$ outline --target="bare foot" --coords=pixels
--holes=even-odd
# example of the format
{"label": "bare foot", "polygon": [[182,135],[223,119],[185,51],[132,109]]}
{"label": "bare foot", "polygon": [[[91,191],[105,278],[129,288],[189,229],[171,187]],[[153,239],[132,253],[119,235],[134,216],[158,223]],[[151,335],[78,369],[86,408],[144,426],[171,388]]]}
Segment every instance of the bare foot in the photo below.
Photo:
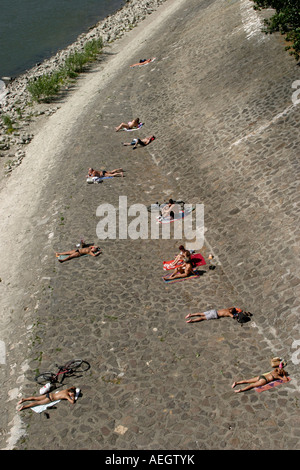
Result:
{"label": "bare foot", "polygon": [[233,388],[237,385],[235,381],[232,385],[232,389]]}

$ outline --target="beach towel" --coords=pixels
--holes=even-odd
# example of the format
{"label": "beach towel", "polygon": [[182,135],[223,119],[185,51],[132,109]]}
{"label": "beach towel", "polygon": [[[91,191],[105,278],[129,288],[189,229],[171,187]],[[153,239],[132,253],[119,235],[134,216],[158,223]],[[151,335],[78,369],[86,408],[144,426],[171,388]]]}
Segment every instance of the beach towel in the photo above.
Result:
{"label": "beach towel", "polygon": [[174,221],[182,219],[187,216],[193,212],[195,208],[193,207],[194,208],[189,208],[182,211],[181,209],[179,212],[179,213],[174,215],[174,218],[169,217],[171,216],[164,217],[160,216],[158,218],[158,222],[156,223],[165,224],[166,224],[174,222]]}
{"label": "beach towel", "polygon": [[282,384],[288,383],[291,379],[289,376],[287,381],[283,381],[282,379],[276,380],[262,386],[256,387],[255,386],[255,390],[259,393],[263,392],[264,391],[269,390]]}
{"label": "beach towel", "polygon": [[[193,262],[193,266],[196,267],[204,265],[206,265],[206,263],[204,257],[199,253],[197,254],[193,254],[192,253],[191,258]],[[183,261],[178,262],[174,267],[172,264],[174,260],[170,260],[172,261],[164,261],[163,264],[163,269],[165,270],[169,270],[174,269],[182,265],[183,263]]]}
{"label": "beach towel", "polygon": [[60,402],[62,400],[58,400],[54,401],[44,405],[38,405],[34,407],[31,408],[34,412],[39,413],[40,413],[53,406]]}
{"label": "beach towel", "polygon": [[[38,405],[34,407],[31,408],[34,412],[39,413],[40,413],[53,406],[60,402],[61,401],[60,399],[55,401],[54,401],[44,405]],[[75,402],[78,398],[80,393],[80,389],[78,388],[76,388],[75,397]]]}
{"label": "beach towel", "polygon": [[131,128],[132,129],[122,128],[123,129],[120,129],[128,132],[129,131],[133,131],[138,130],[145,124],[143,123],[139,123],[137,127]]}
{"label": "beach towel", "polygon": [[[166,279],[163,276],[162,278],[164,282],[169,284],[172,283],[176,282],[183,281],[195,278],[200,278],[202,274],[196,271],[194,271],[194,274],[184,278]],[[172,273],[171,273],[166,276],[166,277],[170,277]]]}
{"label": "beach towel", "polygon": [[113,178],[113,176],[109,176],[107,177],[88,177],[86,181],[87,183],[92,184],[97,183],[101,183],[104,179],[108,179]]}
{"label": "beach towel", "polygon": [[143,66],[147,65],[155,60],[156,59],[155,57],[150,59],[143,61],[145,62],[141,62],[131,65],[130,66],[130,67]]}

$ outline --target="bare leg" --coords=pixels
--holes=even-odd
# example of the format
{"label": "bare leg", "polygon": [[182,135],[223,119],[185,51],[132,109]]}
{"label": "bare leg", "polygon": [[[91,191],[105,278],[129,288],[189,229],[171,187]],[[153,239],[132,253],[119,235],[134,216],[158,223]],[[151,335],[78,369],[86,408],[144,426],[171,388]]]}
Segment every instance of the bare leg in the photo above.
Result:
{"label": "bare leg", "polygon": [[20,411],[27,408],[32,408],[30,407],[46,404],[48,404],[50,401],[45,394],[37,397],[30,397],[21,399],[18,403],[19,404],[21,404],[25,402],[26,401],[30,401],[34,403],[29,403],[20,407],[18,411]]}
{"label": "bare leg", "polygon": [[56,252],[57,257],[58,256],[63,255],[69,255],[73,254],[76,250],[69,250],[71,251],[63,252],[59,252],[61,253]]}
{"label": "bare leg", "polygon": [[115,169],[117,170],[107,171],[105,174],[105,176],[114,176],[121,175],[123,178],[124,174],[123,171],[125,170],[121,169]]}
{"label": "bare leg", "polygon": [[239,390],[236,390],[235,393],[239,393],[244,391],[252,389],[259,386],[264,385],[267,383],[266,380],[262,379],[259,379],[259,376],[253,378],[252,379],[239,381],[232,384],[232,388],[233,388],[237,385],[242,384],[249,384],[248,386],[243,388]]}
{"label": "bare leg", "polygon": [[75,251],[74,253],[70,254],[67,258],[63,259],[59,259],[59,263],[60,261],[61,263],[67,261],[71,259],[76,258],[81,256],[79,252]]}
{"label": "bare leg", "polygon": [[129,129],[129,125],[126,123],[122,123],[117,127],[115,128],[116,132],[117,132],[123,128]]}
{"label": "bare leg", "polygon": [[[197,313],[195,314],[188,314],[185,318],[189,320],[185,321],[188,323],[198,322],[201,321],[206,320],[206,316],[202,313]],[[200,317],[197,319],[190,319],[192,317]]]}

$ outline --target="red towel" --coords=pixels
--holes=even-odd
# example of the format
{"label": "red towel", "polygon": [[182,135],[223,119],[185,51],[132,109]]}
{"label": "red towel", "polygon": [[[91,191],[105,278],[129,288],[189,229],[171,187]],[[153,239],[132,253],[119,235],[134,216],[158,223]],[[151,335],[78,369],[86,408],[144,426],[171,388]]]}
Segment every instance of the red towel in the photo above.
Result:
{"label": "red towel", "polygon": [[[200,253],[196,254],[192,254],[191,257],[193,265],[193,267],[197,267],[202,265],[206,265],[206,263],[203,257]],[[174,269],[182,265],[184,263],[181,261],[175,266],[171,264],[175,260],[170,260],[172,261],[164,261],[163,264],[163,269],[165,270],[169,270]]]}

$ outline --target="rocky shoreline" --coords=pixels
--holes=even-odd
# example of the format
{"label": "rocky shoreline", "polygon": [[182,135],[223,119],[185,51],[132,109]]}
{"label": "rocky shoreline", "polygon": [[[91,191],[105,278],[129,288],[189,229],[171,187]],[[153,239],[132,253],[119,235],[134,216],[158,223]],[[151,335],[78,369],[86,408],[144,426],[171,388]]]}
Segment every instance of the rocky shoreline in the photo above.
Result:
{"label": "rocky shoreline", "polygon": [[[33,121],[42,116],[46,117],[56,112],[59,107],[57,104],[33,103],[30,94],[27,89],[28,82],[36,77],[46,74],[50,74],[56,71],[64,64],[67,57],[75,51],[82,51],[86,43],[92,40],[102,38],[104,47],[122,36],[133,28],[167,0],[128,0],[126,4],[114,14],[110,15],[92,27],[85,33],[79,35],[75,42],[55,55],[32,68],[14,79],[1,77],[6,86],[4,95],[0,103],[0,156],[3,162],[4,173],[7,177],[16,166],[20,165],[26,154],[25,147],[34,137],[34,130]],[[7,122],[13,123],[9,131]]]}

